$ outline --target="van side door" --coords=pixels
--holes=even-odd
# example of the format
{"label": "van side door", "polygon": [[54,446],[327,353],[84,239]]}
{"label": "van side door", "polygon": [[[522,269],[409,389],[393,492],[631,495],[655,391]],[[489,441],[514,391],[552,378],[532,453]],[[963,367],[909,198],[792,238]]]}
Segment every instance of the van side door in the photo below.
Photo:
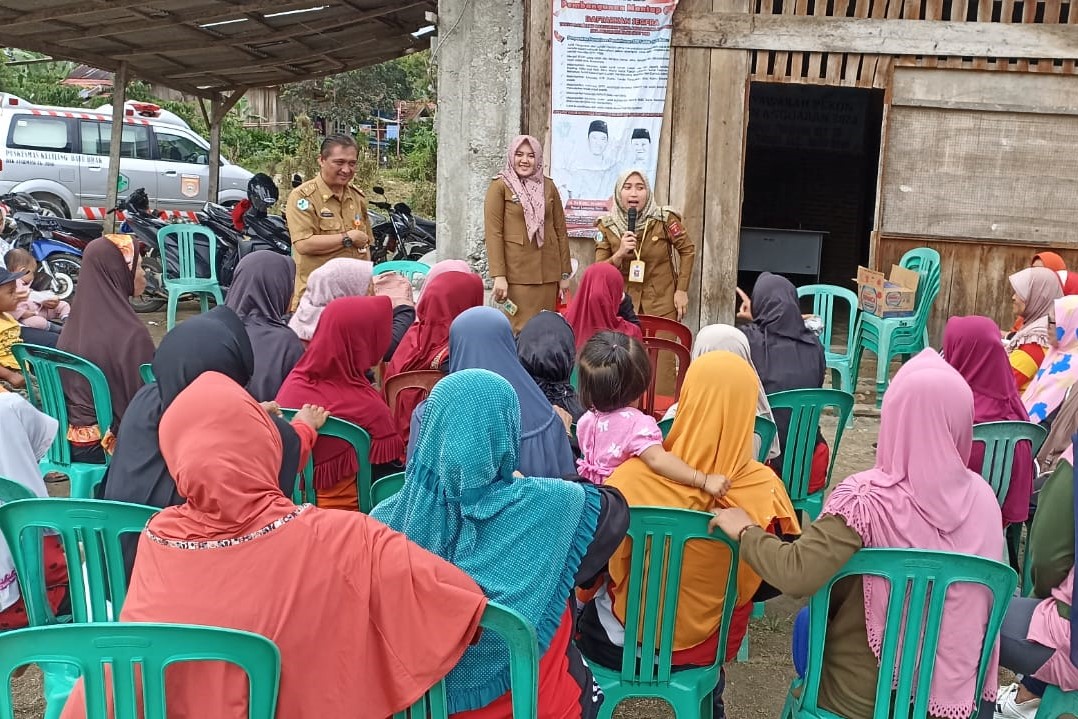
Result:
{"label": "van side door", "polygon": [[156,140],[159,173],[158,184],[162,207],[170,209],[190,211],[200,210],[207,200],[209,171],[208,162],[209,148],[197,141],[194,136],[174,127],[154,125],[153,129]]}
{"label": "van side door", "polygon": [[[108,168],[112,120],[80,119],[79,124],[79,134],[81,143],[80,170],[82,196],[84,204],[96,208],[106,208]],[[153,160],[151,131],[148,125],[124,123],[121,141],[121,157],[118,196],[125,197],[138,188],[144,188],[150,198],[152,208],[159,198],[157,172],[157,163]]]}

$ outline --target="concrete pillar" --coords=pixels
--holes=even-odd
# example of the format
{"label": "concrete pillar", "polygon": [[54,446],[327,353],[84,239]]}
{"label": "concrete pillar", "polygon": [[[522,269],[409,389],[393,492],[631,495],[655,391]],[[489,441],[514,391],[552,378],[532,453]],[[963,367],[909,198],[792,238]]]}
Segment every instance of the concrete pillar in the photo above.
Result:
{"label": "concrete pillar", "polygon": [[523,56],[524,0],[439,0],[437,36],[434,41],[434,55],[438,73],[438,109],[436,120],[439,140],[437,186],[437,254],[439,259],[466,259],[485,275],[487,265],[483,237],[483,201],[491,179],[503,166],[509,140],[520,132],[522,112],[522,72]]}

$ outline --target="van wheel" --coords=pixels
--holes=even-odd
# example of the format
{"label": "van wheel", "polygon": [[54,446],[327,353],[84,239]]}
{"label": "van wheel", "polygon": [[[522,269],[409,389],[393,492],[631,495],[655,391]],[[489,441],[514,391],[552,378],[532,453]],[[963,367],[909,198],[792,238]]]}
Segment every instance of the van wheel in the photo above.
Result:
{"label": "van wheel", "polygon": [[50,194],[34,194],[32,195],[41,207],[41,215],[63,218],[70,218],[70,214],[62,200],[55,196]]}

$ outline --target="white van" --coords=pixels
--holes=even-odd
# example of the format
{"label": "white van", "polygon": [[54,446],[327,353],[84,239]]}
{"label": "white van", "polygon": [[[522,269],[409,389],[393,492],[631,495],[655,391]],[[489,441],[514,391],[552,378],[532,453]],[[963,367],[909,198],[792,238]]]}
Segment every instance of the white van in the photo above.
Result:
{"label": "white van", "polygon": [[[23,192],[33,195],[45,210],[59,216],[100,220],[105,218],[109,148],[111,137],[111,105],[92,110],[34,105],[13,95],[0,92],[0,193]],[[142,186],[149,194],[151,205],[178,215],[200,210],[207,200],[209,142],[193,132],[181,118],[152,104],[131,101],[125,107],[119,187],[120,197]],[[252,173],[221,158],[218,202],[227,205],[246,198],[246,185]]]}

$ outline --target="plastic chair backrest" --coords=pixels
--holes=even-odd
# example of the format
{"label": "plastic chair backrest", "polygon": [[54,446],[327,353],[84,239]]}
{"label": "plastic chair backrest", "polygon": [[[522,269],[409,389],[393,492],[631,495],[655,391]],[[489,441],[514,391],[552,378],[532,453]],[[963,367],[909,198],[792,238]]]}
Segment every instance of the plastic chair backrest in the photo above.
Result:
{"label": "plastic chair backrest", "polygon": [[408,260],[393,260],[384,262],[374,266],[373,273],[375,276],[389,272],[395,272],[402,275],[411,282],[415,282],[418,277],[426,277],[430,270],[430,266],[418,261]]}
{"label": "plastic chair backrest", "polygon": [[[624,595],[627,601],[624,646],[629,647],[640,646],[639,652],[624,651],[620,672],[621,682],[648,685],[670,682],[674,632],[685,546],[689,540],[706,540],[723,544],[731,555],[725,585],[725,597],[736,597],[739,546],[717,530],[714,534],[708,532],[709,513],[665,507],[631,507],[628,537],[632,542],[628,584]],[[725,647],[735,601],[724,602],[717,646]],[[721,651],[715,665],[722,661]]]}
{"label": "plastic chair backrest", "polygon": [[21,592],[31,626],[41,626],[58,622],[47,599],[40,549],[42,529],[54,531],[61,540],[68,572],[69,595],[73,621],[78,623],[109,621],[118,617],[126,594],[127,580],[120,538],[125,533],[140,533],[158,509],[141,505],[93,499],[33,498],[0,505],[0,531],[12,552]]}
{"label": "plastic chair backrest", "polygon": [[[491,601],[487,605],[481,618],[480,626],[503,639],[510,651],[510,677],[512,696],[512,719],[535,719],[537,715],[538,689],[538,662],[539,656],[535,632],[531,625],[519,614],[513,610]],[[440,681],[410,708],[394,715],[393,719],[447,719],[449,715],[444,685],[444,681]]]}
{"label": "plastic chair backrest", "polygon": [[915,316],[917,330],[923,330],[923,325],[927,323],[928,314],[940,290],[941,278],[941,261],[939,253],[933,249],[924,247],[912,249],[904,254],[899,263],[902,267],[917,271],[920,276],[917,292]]}
{"label": "plastic chair backrest", "polygon": [[[162,265],[162,277],[165,283],[180,283],[192,281],[217,281],[216,272],[216,250],[217,238],[210,229],[201,225],[185,223],[163,225],[157,233]],[[200,237],[208,244],[208,277],[198,276],[197,248]],[[175,243],[177,264],[175,268],[171,267],[169,249],[170,243]]]}
{"label": "plastic chair backrest", "polygon": [[151,363],[145,363],[140,365],[139,372],[142,380],[144,384],[149,384],[154,383],[156,380]]}
{"label": "plastic chair backrest", "polygon": [[821,388],[788,390],[768,395],[768,399],[773,411],[789,410],[791,415],[786,438],[779,437],[783,453],[783,464],[781,475],[791,500],[796,503],[809,497],[809,486],[812,463],[816,446],[821,416],[826,408],[836,408],[839,415],[835,435],[834,444],[831,448],[827,476],[829,482],[843,433],[853,409],[854,399],[851,394],[836,389]]}
{"label": "plastic chair backrest", "polygon": [[437,370],[420,370],[400,373],[385,380],[383,388],[386,401],[395,418],[398,410],[397,403],[399,393],[406,389],[416,389],[421,390],[421,396],[417,399],[416,404],[426,398],[436,383],[446,375]]}
{"label": "plastic chair backrest", "polygon": [[[11,350],[23,373],[30,402],[39,410],[57,420],[60,428],[50,446],[45,459],[49,462],[65,466],[71,465],[70,447],[67,440],[68,412],[61,370],[66,370],[79,375],[89,383],[94,403],[97,423],[103,434],[111,427],[113,419],[111,397],[107,380],[101,369],[91,362],[76,355],[52,348],[25,343],[16,343]],[[36,393],[33,388],[32,380],[36,380]]]}
{"label": "plastic chair backrest", "polygon": [[[761,447],[756,460],[761,462],[766,461],[767,455],[777,430],[776,424],[766,417],[758,416],[755,419],[754,434],[760,437],[761,441]],[[672,426],[674,417],[662,420],[657,423],[664,439],[667,437]]]}
{"label": "plastic chair backrest", "polygon": [[0,504],[7,503],[24,499],[30,499],[37,498],[35,494],[22,484],[0,476]]}
{"label": "plastic chair backrest", "polygon": [[371,496],[372,508],[377,506],[383,501],[395,495],[403,487],[405,480],[405,472],[400,472],[385,476],[377,480],[372,484],[371,491]]}
{"label": "plastic chair backrest", "polygon": [[675,355],[677,367],[674,401],[677,402],[691,359],[691,354],[689,348],[675,341],[654,337],[644,337],[644,344],[651,366],[652,375],[651,380],[642,399],[641,411],[649,415],[654,414],[656,401],[656,386],[659,358],[663,352],[669,352]]}
{"label": "plastic chair backrest", "polygon": [[[249,682],[249,719],[273,719],[276,712],[280,674],[280,653],[272,641],[254,633],[213,627],[146,623],[107,624],[68,625],[16,630],[0,634],[0,679],[5,685],[0,706],[11,707],[11,676],[16,669],[31,663],[63,663],[77,666],[84,681],[87,717],[122,719],[166,719],[169,715],[166,709],[165,676],[167,667],[184,662],[209,660],[226,662],[238,666],[247,674]],[[0,710],[0,718],[14,719],[14,714]],[[114,707],[113,714],[106,709],[109,697]],[[106,682],[105,667],[110,669],[111,682]],[[144,703],[145,713],[139,711],[139,703]]]}
{"label": "plastic chair backrest", "polygon": [[[356,453],[358,467],[357,480],[357,494],[360,502],[359,511],[367,514],[371,508],[371,472],[370,457],[371,439],[366,430],[348,421],[330,416],[318,433],[320,437],[331,437],[343,440],[351,444]],[[297,481],[292,496],[293,502],[297,504],[308,503],[317,505],[317,495],[313,482],[314,471],[312,455],[297,477]],[[286,419],[291,420],[298,410],[282,408],[282,413]]]}
{"label": "plastic chair backrest", "polygon": [[798,287],[797,292],[799,298],[812,297],[812,313],[822,318],[824,327],[820,340],[826,352],[832,352],[833,331],[837,312],[841,312],[843,308],[835,306],[845,302],[848,307],[847,339],[845,352],[839,353],[852,357],[854,346],[856,321],[858,309],[858,299],[855,293],[843,287],[823,284],[815,284]]}
{"label": "plastic chair backrest", "polygon": [[[875,576],[887,579],[891,588],[881,649],[873,719],[910,719],[929,716],[928,702],[946,594],[949,585],[966,582],[984,585],[992,594],[993,601],[985,636],[992,638],[981,647],[976,688],[972,698],[980,698],[991,653],[1009,601],[1017,582],[1017,576],[1010,567],[982,557],[914,549],[864,549],[857,552],[810,600],[809,659],[800,697],[798,716],[832,716],[817,707],[824,658],[831,591],[842,578],[856,575]],[[912,639],[900,643],[902,637]]]}
{"label": "plastic chair backrest", "polygon": [[638,316],[644,337],[659,337],[658,332],[664,332],[674,335],[676,341],[691,350],[693,343],[693,335],[691,329],[683,324],[672,319],[644,314]]}
{"label": "plastic chair backrest", "polygon": [[979,472],[992,488],[1001,506],[1008,492],[1013,469],[1015,449],[1018,443],[1024,441],[1030,441],[1032,457],[1036,456],[1047,437],[1048,432],[1043,426],[1029,422],[1019,421],[998,421],[974,424],[973,429],[973,441],[984,444],[984,458]]}

